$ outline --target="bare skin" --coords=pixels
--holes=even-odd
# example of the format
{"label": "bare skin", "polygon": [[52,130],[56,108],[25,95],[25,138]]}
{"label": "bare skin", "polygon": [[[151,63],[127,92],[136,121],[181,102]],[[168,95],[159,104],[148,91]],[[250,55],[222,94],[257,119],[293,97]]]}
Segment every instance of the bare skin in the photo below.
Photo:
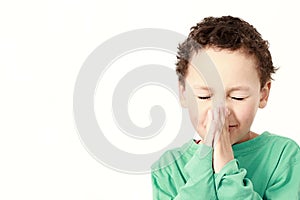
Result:
{"label": "bare skin", "polygon": [[[266,106],[271,85],[270,80],[262,87],[261,87],[256,65],[254,58],[239,51],[235,51],[217,50],[213,48],[207,48],[194,56],[198,56],[197,65],[208,67],[215,67],[219,74],[224,88],[222,91],[212,85],[208,85],[196,69],[198,67],[189,65],[185,81],[185,86],[179,84],[180,99],[182,107],[188,108],[192,124],[202,139],[201,143],[213,147],[213,167],[216,174],[230,161],[234,159],[232,145],[250,140],[254,138],[258,135],[250,130],[250,129],[258,108],[263,108]],[[213,106],[213,99],[217,100],[221,104],[217,106]],[[213,61],[207,62],[207,57]]]}

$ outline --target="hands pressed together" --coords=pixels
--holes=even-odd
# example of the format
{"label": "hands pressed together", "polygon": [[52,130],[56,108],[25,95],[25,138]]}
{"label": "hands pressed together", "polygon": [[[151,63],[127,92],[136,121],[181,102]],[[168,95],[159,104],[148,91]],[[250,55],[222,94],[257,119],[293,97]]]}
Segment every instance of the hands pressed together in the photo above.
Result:
{"label": "hands pressed together", "polygon": [[230,115],[229,110],[223,106],[218,106],[208,111],[207,118],[206,135],[203,141],[199,142],[213,148],[213,168],[215,173],[219,173],[222,168],[230,161],[234,159],[234,157],[230,139],[229,124],[228,116]]}

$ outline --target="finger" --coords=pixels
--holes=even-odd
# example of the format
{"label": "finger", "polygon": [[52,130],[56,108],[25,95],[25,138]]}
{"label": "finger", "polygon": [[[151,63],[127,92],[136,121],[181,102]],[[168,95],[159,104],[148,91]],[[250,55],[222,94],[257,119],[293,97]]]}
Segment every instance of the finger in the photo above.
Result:
{"label": "finger", "polygon": [[222,124],[224,124],[226,116],[226,107],[223,105],[221,108],[221,120]]}
{"label": "finger", "polygon": [[224,115],[225,113],[225,119],[223,129],[224,133],[226,130],[226,133],[229,133],[229,115],[230,113],[227,107],[225,110],[225,111]]}
{"label": "finger", "polygon": [[213,108],[212,111],[213,116],[212,120],[217,121],[219,120],[219,110],[218,106],[217,106]]}
{"label": "finger", "polygon": [[209,129],[210,129],[212,118],[212,114],[211,110],[208,110],[206,118],[206,124],[207,122],[206,127],[206,133],[207,131],[206,137],[207,135],[210,131]]}
{"label": "finger", "polygon": [[204,140],[204,143],[209,146],[212,146],[212,142],[214,137],[215,126],[213,122],[213,114],[211,110],[208,110],[207,114],[207,118],[206,133]]}
{"label": "finger", "polygon": [[226,111],[226,116],[229,116],[230,115],[230,111],[227,107],[225,111]]}
{"label": "finger", "polygon": [[214,148],[219,141],[221,133],[222,134],[224,122],[225,120],[224,112],[225,113],[224,107],[222,105],[218,105],[216,109],[215,108],[217,115],[218,115],[216,120],[215,120],[217,124],[217,126],[214,137],[213,146],[214,146]]}

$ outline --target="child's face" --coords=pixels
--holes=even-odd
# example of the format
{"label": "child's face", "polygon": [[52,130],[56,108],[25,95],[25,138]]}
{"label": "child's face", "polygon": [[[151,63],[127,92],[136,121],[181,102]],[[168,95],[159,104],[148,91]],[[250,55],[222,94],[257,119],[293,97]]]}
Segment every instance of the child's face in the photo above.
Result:
{"label": "child's face", "polygon": [[[202,50],[191,59],[198,59],[197,66],[203,67],[215,67],[219,75],[223,85],[222,90],[215,88],[217,84],[211,84],[207,85],[207,81],[200,75],[192,65],[189,65],[185,81],[185,87],[179,84],[180,98],[182,106],[188,108],[191,121],[196,130],[201,137],[204,138],[206,133],[207,117],[208,110],[212,108],[213,99],[219,102],[223,102],[230,112],[229,119],[229,129],[231,136],[231,143],[233,144],[247,140],[248,134],[258,108],[264,108],[267,102],[271,83],[267,82],[265,86],[261,89],[260,85],[260,81],[256,67],[256,62],[253,58],[239,51],[216,50],[212,48]],[[208,56],[211,59],[212,63],[207,61]]]}

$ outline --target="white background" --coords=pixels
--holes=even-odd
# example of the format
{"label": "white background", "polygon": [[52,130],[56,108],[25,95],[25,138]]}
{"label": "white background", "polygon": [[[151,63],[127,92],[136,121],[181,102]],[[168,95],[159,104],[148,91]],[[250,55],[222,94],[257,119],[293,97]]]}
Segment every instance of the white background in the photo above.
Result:
{"label": "white background", "polygon": [[105,167],[92,158],[82,145],[77,133],[73,118],[72,101],[75,80],[83,62],[98,45],[117,34],[134,29],[143,28],[160,28],[169,29],[187,35],[190,27],[206,16],[232,15],[240,17],[253,24],[270,43],[274,64],[281,68],[275,76],[269,103],[266,109],[260,111],[252,129],[259,132],[265,130],[290,137],[300,143],[300,130],[299,123],[300,103],[299,84],[299,58],[300,32],[298,28],[300,15],[296,1],[193,1],[155,0],[147,1],[135,0],[85,1],[81,0],[21,1],[12,0],[0,2],[0,135],[0,199],[6,200],[17,199],[45,200],[60,199],[100,200],[105,199],[151,199],[151,182],[150,175],[135,175],[123,174]]}

